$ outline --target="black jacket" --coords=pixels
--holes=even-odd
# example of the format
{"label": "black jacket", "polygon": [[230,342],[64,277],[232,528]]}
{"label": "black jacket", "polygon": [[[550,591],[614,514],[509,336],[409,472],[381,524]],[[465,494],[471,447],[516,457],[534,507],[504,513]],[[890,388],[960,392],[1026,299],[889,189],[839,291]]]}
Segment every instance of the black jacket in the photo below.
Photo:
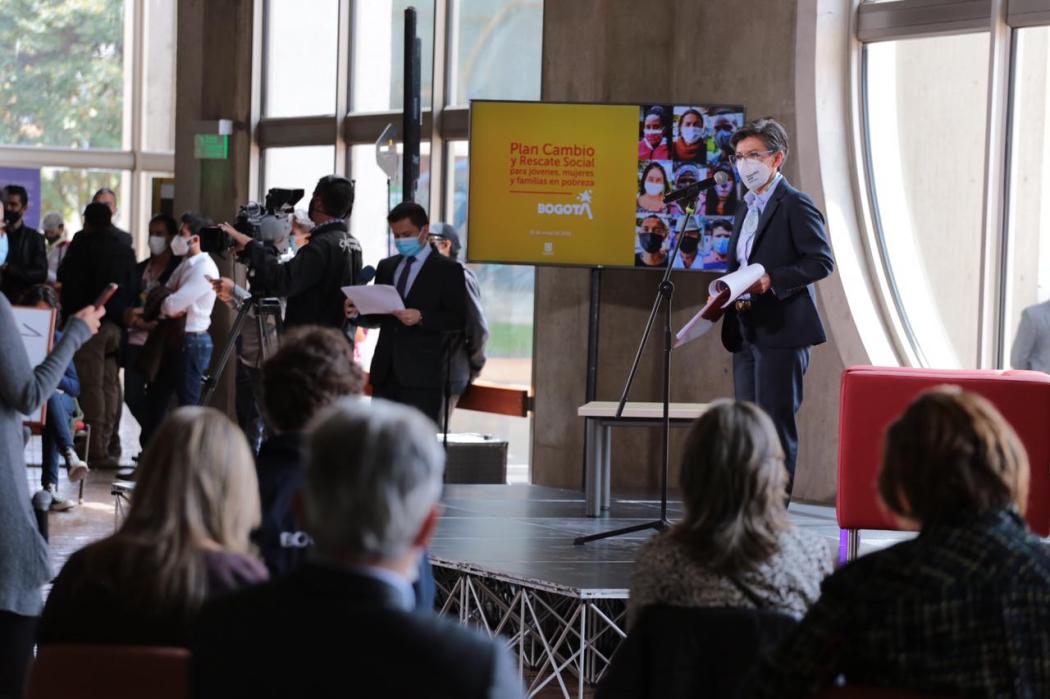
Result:
{"label": "black jacket", "polygon": [[263,442],[256,460],[262,518],[260,526],[253,535],[271,577],[276,578],[286,575],[302,564],[308,542],[293,511],[292,503],[304,480],[304,441],[301,433],[285,433],[272,436]]}
{"label": "black jacket", "polygon": [[8,254],[6,260],[0,270],[0,289],[13,305],[18,304],[23,293],[32,286],[46,282],[48,267],[45,238],[38,231],[23,224],[18,230],[9,230],[7,234],[8,240]]}
{"label": "black jacket", "polygon": [[[421,311],[422,321],[414,326],[406,326],[393,315],[361,316],[357,324],[381,329],[370,368],[370,382],[376,386],[394,380],[401,386],[442,389],[446,369],[446,350],[455,343],[465,326],[467,296],[463,268],[459,263],[449,259],[432,250],[424,262],[404,302],[406,307]],[[400,254],[380,261],[375,278],[375,284],[395,285],[394,273],[402,258]]]}
{"label": "black jacket", "polygon": [[67,315],[74,313],[92,303],[109,283],[117,283],[120,287],[107,304],[104,320],[123,326],[124,311],[133,305],[139,285],[134,252],[121,238],[119,229],[109,228],[97,231],[85,230],[75,235],[57,272],[57,279],[62,285],[62,298],[63,312]]}
{"label": "black jacket", "polygon": [[331,221],[313,229],[309,243],[290,260],[282,265],[259,241],[253,241],[244,249],[253,271],[252,278],[253,290],[267,295],[287,298],[285,321],[286,326],[310,324],[341,328],[345,325],[344,296],[341,287],[358,283],[362,266],[362,250],[358,241],[350,234],[345,221]]}
{"label": "black jacket", "polygon": [[638,620],[616,652],[596,694],[596,699],[691,699],[705,697],[728,699],[741,696],[756,663],[774,651],[779,643],[797,626],[797,620],[783,612],[751,608],[685,608],[654,604],[643,609]]}
{"label": "black jacket", "polygon": [[[729,351],[739,351],[744,340],[761,347],[776,348],[795,348],[821,344],[827,339],[817,310],[813,283],[828,276],[835,268],[824,225],[824,218],[809,196],[793,188],[785,178],[780,181],[763,211],[756,233],[749,262],[762,264],[771,278],[772,286],[767,293],[753,297],[751,310],[739,315],[731,306],[722,323],[722,342]],[[737,243],[748,208],[744,200],[737,208],[733,234],[729,245],[728,268],[731,273],[741,266],[736,254]]]}
{"label": "black jacket", "polygon": [[333,567],[308,564],[288,577],[207,602],[199,616],[191,647],[193,696],[202,697],[415,697],[469,699],[522,697],[522,689],[504,642],[490,639],[444,618],[405,611],[399,602],[395,588],[380,580]]}

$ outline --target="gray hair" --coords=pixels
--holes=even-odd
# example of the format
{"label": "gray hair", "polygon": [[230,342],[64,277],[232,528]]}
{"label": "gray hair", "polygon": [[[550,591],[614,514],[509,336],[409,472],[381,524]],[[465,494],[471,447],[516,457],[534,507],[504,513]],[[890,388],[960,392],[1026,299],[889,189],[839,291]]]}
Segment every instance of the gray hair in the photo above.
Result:
{"label": "gray hair", "polygon": [[445,456],[436,438],[437,427],[414,408],[382,400],[349,397],[339,400],[321,412],[310,425],[305,486],[306,528],[321,552],[334,555],[379,559],[394,558],[408,550],[430,510],[440,497]]}
{"label": "gray hair", "polygon": [[42,218],[41,226],[43,230],[54,230],[64,225],[64,220],[61,214],[54,212],[50,212]]}

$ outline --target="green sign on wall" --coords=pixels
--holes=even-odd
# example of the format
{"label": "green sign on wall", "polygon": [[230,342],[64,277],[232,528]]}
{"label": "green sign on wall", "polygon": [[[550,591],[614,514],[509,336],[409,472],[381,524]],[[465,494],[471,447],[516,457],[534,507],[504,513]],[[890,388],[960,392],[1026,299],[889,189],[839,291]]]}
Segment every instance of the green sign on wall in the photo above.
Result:
{"label": "green sign on wall", "polygon": [[206,159],[225,160],[228,156],[229,147],[227,135],[211,134],[196,134],[194,141],[194,155],[195,159]]}

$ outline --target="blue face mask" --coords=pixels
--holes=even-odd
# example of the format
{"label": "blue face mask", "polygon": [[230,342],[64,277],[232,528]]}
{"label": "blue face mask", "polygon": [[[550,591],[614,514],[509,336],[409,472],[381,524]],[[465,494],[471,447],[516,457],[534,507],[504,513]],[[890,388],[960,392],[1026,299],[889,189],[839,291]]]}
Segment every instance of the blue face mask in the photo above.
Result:
{"label": "blue face mask", "polygon": [[422,245],[417,238],[405,238],[403,239],[395,239],[395,246],[399,253],[406,257],[414,257],[421,251]]}
{"label": "blue face mask", "polygon": [[714,240],[713,248],[717,254],[724,256],[728,254],[730,239],[725,237],[719,237]]}

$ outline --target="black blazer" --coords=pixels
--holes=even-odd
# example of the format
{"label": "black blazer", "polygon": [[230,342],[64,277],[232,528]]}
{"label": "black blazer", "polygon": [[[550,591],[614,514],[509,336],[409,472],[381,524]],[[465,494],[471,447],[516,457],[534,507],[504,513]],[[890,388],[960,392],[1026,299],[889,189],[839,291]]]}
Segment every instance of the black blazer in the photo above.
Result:
{"label": "black blazer", "polygon": [[395,589],[382,581],[331,567],[308,564],[285,578],[208,602],[199,614],[191,647],[194,697],[372,697],[521,698],[522,688],[509,655],[501,641],[488,639],[449,620],[433,615],[402,610]]}
{"label": "black blazer", "polygon": [[251,263],[250,277],[252,290],[268,295],[288,298],[284,321],[287,327],[312,324],[342,329],[346,322],[344,307],[345,295],[341,292],[342,287],[358,283],[362,266],[362,250],[358,241],[349,231],[345,221],[333,220],[316,227],[312,230],[309,244],[304,247],[288,262],[281,264],[271,250],[258,241],[251,241],[243,253]]}
{"label": "black blazer", "polygon": [[[370,380],[373,385],[381,385],[396,378],[398,384],[411,387],[441,389],[444,381],[446,348],[464,329],[466,321],[466,289],[463,267],[432,249],[422,266],[404,302],[406,307],[420,310],[422,322],[409,328],[392,315],[365,316],[358,319],[358,324],[381,329],[370,369]],[[396,255],[380,261],[375,278],[375,284],[395,285],[394,273],[403,256]]]}
{"label": "black blazer", "polygon": [[724,699],[740,696],[756,663],[774,651],[779,643],[797,626],[797,620],[785,613],[773,610],[749,608],[697,607],[688,608],[663,605],[646,606],[625,640],[616,651],[609,667],[597,690],[596,699],[695,699],[701,697]]}
{"label": "black blazer", "polygon": [[82,230],[75,235],[57,271],[57,280],[62,284],[61,295],[63,313],[67,316],[78,311],[93,302],[109,283],[116,282],[120,287],[106,305],[106,314],[103,319],[123,327],[125,309],[133,306],[141,277],[136,271],[137,265],[133,250],[123,240],[118,229],[110,227],[97,230]]}
{"label": "black blazer", "polygon": [[11,230],[7,233],[9,249],[6,260],[0,269],[0,289],[8,298],[12,305],[19,304],[22,295],[32,286],[46,282],[48,269],[45,238],[38,231],[23,224],[18,230]]}
{"label": "black blazer", "polygon": [[[731,307],[725,315],[722,325],[722,342],[729,351],[740,351],[744,340],[760,347],[779,348],[797,348],[820,344],[827,340],[816,305],[813,283],[828,276],[834,270],[834,263],[824,224],[823,216],[809,196],[797,190],[784,177],[776,187],[760,218],[749,262],[763,264],[773,283],[768,293],[753,297],[751,310],[740,315]],[[745,200],[737,208],[728,257],[728,268],[731,273],[741,266],[736,254],[737,243],[748,208]]]}

